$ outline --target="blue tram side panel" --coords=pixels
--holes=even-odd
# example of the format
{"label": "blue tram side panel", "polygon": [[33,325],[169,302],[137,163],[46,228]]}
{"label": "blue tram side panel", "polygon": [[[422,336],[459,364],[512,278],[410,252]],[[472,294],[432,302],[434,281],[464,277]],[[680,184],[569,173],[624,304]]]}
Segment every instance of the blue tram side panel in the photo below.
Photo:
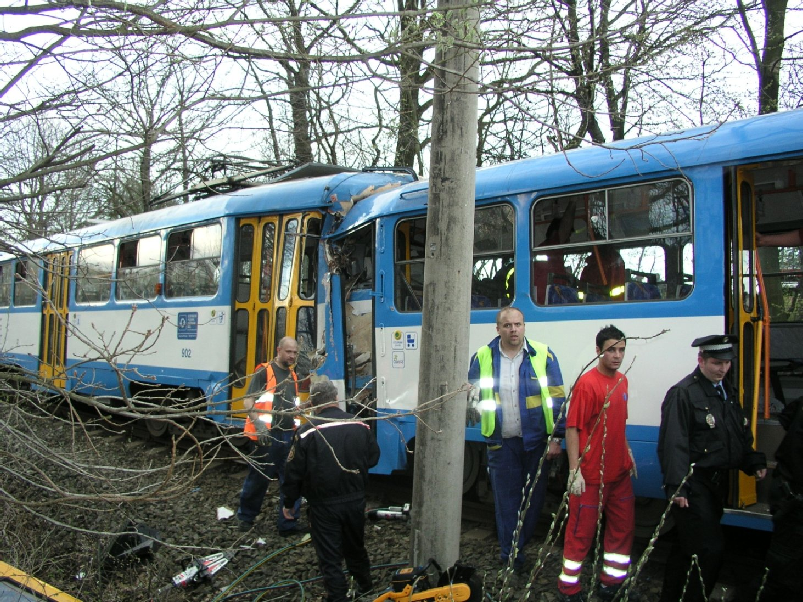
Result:
{"label": "blue tram side panel", "polygon": [[[410,174],[383,172],[358,172],[343,169],[332,175],[264,185],[93,226],[59,236],[18,244],[19,254],[0,256],[0,362],[32,374],[39,373],[64,389],[112,399],[139,394],[152,401],[168,395],[173,402],[205,397],[212,420],[240,427],[243,421],[228,414],[235,362],[244,376],[254,370],[234,356],[235,339],[240,334],[242,348],[261,345],[267,360],[281,335],[296,335],[289,330],[271,332],[271,342],[253,341],[249,330],[239,332],[235,320],[237,285],[255,274],[237,274],[244,262],[235,257],[239,234],[238,223],[266,218],[280,228],[293,220],[282,221],[283,214],[318,215],[329,229],[342,205],[379,189],[411,181]],[[68,255],[63,285],[70,288],[64,299],[56,293],[45,302],[35,289],[54,290],[48,283],[56,278],[50,262],[60,254]],[[298,243],[303,232],[276,233],[287,246],[287,258],[277,249],[277,266],[299,271]],[[28,265],[32,286],[27,286],[19,274],[21,265]],[[280,280],[278,267],[274,286],[285,286],[297,278]],[[283,290],[286,306],[293,306],[293,294]],[[255,298],[254,303],[270,311],[274,307]],[[21,304],[20,292],[33,291]],[[285,316],[284,329],[296,325]],[[100,265],[106,266],[106,273],[91,270]],[[124,391],[119,390],[118,375],[122,374]],[[319,246],[320,232],[316,233],[314,247]],[[266,322],[276,324],[272,316]]]}
{"label": "blue tram side panel", "polygon": [[[631,337],[625,362],[630,386],[628,436],[640,467],[635,485],[637,496],[664,497],[656,450],[662,400],[667,389],[696,367],[696,355],[689,343],[702,333],[737,332],[747,341],[741,361],[733,363],[732,376],[746,391],[746,409],[757,431],[757,446],[772,458],[777,437],[766,433],[775,426],[758,411],[766,400],[751,387],[760,374],[750,374],[757,347],[758,290],[755,270],[754,229],[764,232],[803,226],[803,215],[795,211],[794,196],[800,194],[803,174],[803,111],[792,111],[739,121],[482,168],[477,173],[470,349],[476,349],[495,336],[495,316],[500,307],[512,304],[525,312],[528,337],[548,343],[560,360],[567,390],[594,357],[594,336],[602,325],[614,323]],[[370,266],[358,266],[341,277],[352,287],[342,292],[342,326],[356,356],[371,356],[365,376],[375,377],[376,412],[394,420],[376,424],[383,453],[376,471],[386,473],[405,468],[414,444],[417,385],[423,276],[423,243],[428,186],[418,181],[353,207],[329,239],[329,246],[342,252],[350,248],[371,248]],[[768,529],[765,486],[747,485],[732,500],[726,522]],[[592,277],[598,257],[611,249],[621,254],[623,282],[600,282],[603,267]],[[575,213],[570,239],[543,244],[550,223],[571,205]],[[467,466],[481,455],[482,438],[476,426],[466,429]],[[538,273],[539,263],[550,253],[562,256],[565,273]],[[373,337],[364,338],[364,329],[371,328]]]}

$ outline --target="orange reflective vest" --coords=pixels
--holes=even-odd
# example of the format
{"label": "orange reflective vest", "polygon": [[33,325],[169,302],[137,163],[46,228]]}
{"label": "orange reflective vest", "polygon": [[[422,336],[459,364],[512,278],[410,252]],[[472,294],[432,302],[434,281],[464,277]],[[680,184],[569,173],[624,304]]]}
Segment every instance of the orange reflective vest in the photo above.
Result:
{"label": "orange reflective vest", "polygon": [[[270,412],[273,408],[273,393],[276,389],[277,385],[276,378],[273,368],[272,361],[258,365],[255,371],[264,366],[266,371],[266,383],[264,391],[257,399],[254,404],[254,409],[264,412],[260,414],[259,419],[264,421],[270,430],[272,422],[272,415]],[[244,431],[244,435],[255,441],[257,440],[256,431],[255,427],[249,415],[247,413]],[[298,399],[298,381],[295,371],[291,369],[290,372],[294,381],[296,400]]]}

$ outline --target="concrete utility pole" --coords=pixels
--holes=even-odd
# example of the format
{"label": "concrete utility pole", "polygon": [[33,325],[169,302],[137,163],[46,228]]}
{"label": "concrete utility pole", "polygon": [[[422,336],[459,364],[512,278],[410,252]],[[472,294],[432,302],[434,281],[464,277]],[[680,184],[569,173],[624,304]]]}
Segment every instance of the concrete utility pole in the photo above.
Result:
{"label": "concrete utility pole", "polygon": [[470,287],[472,268],[477,131],[478,29],[479,12],[476,6],[464,0],[439,0],[432,22],[439,23],[433,113],[429,201],[427,219],[423,317],[418,397],[420,413],[416,431],[415,470],[412,504],[411,556],[413,565],[422,565],[433,557],[445,571],[459,558],[466,400],[466,393],[458,391],[466,381],[469,356]]}

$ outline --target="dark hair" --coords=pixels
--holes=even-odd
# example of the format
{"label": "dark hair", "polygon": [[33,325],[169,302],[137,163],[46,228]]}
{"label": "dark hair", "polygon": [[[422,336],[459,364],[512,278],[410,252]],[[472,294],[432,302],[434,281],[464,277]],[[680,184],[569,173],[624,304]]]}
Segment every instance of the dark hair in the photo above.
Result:
{"label": "dark hair", "polygon": [[337,388],[330,380],[324,380],[313,383],[310,388],[309,400],[313,406],[320,406],[337,400]]}
{"label": "dark hair", "polygon": [[617,341],[626,340],[626,335],[612,324],[604,327],[600,330],[596,336],[596,347],[601,351],[605,351],[602,347],[606,340],[615,340]]}

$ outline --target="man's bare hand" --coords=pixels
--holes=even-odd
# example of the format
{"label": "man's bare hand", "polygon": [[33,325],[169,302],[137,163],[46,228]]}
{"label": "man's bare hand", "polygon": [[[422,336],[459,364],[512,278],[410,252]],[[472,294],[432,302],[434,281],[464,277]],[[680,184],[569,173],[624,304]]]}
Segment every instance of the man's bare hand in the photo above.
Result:
{"label": "man's bare hand", "polygon": [[561,445],[559,440],[552,439],[549,442],[547,454],[547,460],[551,460],[555,458],[560,455],[561,451]]}

